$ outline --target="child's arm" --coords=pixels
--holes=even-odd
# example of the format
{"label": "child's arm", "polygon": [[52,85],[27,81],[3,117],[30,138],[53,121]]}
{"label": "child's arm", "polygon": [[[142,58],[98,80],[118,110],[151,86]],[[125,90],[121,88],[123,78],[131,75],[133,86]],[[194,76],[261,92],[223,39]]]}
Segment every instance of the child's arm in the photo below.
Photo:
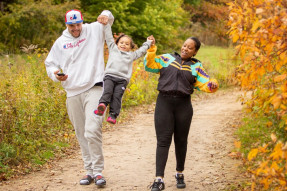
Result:
{"label": "child's arm", "polygon": [[104,25],[104,28],[105,38],[109,51],[112,49],[116,46],[113,36],[111,28],[111,26],[108,22],[108,24]]}
{"label": "child's arm", "polygon": [[145,54],[146,54],[147,51],[150,47],[153,41],[148,39],[147,40],[147,41],[143,43],[143,44],[140,48],[133,52],[133,60],[135,60],[141,57]]}
{"label": "child's arm", "polygon": [[216,92],[219,86],[219,85],[216,79],[211,79],[207,73],[205,71],[201,63],[199,62],[195,63],[197,64],[192,65],[192,73],[195,77],[196,75],[196,83],[194,84],[194,88],[198,90],[200,90],[208,93],[212,93]]}

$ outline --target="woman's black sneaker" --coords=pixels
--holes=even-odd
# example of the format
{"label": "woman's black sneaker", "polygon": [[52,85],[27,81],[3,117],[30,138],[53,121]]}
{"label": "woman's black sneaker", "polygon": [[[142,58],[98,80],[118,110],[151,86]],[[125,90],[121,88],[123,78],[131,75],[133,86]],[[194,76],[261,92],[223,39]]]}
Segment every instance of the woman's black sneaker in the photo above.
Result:
{"label": "woman's black sneaker", "polygon": [[177,188],[181,189],[179,188],[185,188],[186,186],[185,182],[184,181],[184,175],[182,174],[177,173],[179,174],[175,175],[176,180],[177,184]]}
{"label": "woman's black sneaker", "polygon": [[153,184],[152,184],[150,188],[151,188],[151,191],[160,191],[165,189],[165,187],[164,182],[159,179],[156,179]]}

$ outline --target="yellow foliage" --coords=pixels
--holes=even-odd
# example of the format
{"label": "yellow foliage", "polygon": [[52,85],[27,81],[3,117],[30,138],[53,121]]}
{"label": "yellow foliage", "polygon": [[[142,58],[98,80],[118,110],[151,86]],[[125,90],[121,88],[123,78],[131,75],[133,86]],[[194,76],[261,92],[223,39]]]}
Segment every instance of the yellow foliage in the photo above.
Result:
{"label": "yellow foliage", "polygon": [[280,106],[281,109],[286,111],[287,109],[286,105],[282,104]]}
{"label": "yellow foliage", "polygon": [[286,185],[286,181],[284,180],[279,180],[279,182],[281,186],[285,186]]}
{"label": "yellow foliage", "polygon": [[261,183],[264,185],[264,189],[268,189],[270,184],[271,184],[272,180],[269,179],[269,178],[265,178],[261,180]]}
{"label": "yellow foliage", "polygon": [[283,75],[278,75],[274,77],[274,82],[280,82],[284,80],[286,78],[287,74],[281,74]]}
{"label": "yellow foliage", "polygon": [[271,101],[271,102],[273,105],[275,110],[279,108],[280,104],[281,104],[282,98],[281,96],[278,96],[274,97]]}
{"label": "yellow foliage", "polygon": [[234,141],[234,143],[235,147],[239,149],[241,146],[241,142],[239,141]]}
{"label": "yellow foliage", "polygon": [[[228,4],[230,12],[228,24],[229,28],[229,37],[236,45],[236,49],[243,64],[238,69],[236,75],[243,89],[252,91],[251,97],[244,100],[247,106],[246,111],[251,112],[255,114],[262,113],[268,118],[273,118],[265,124],[271,128],[279,128],[275,126],[279,124],[282,129],[287,131],[287,42],[287,7],[286,0],[272,0],[268,1],[256,0],[250,0],[246,1],[236,1]],[[253,164],[251,172],[255,175],[251,186],[251,190],[257,190],[257,184],[264,185],[264,190],[271,187],[275,190],[286,190],[287,160],[287,143],[283,146],[275,134],[271,135],[272,142],[262,147],[254,148],[250,151],[247,157],[250,162],[256,158],[257,163]],[[238,146],[239,142],[234,144]],[[263,189],[259,186],[259,190]]]}
{"label": "yellow foliage", "polygon": [[233,35],[232,39],[234,43],[237,42],[238,38],[239,40],[239,35],[235,35],[237,34]]}
{"label": "yellow foliage", "polygon": [[272,141],[275,142],[277,141],[277,138],[275,134],[273,133],[272,132],[271,137]]}
{"label": "yellow foliage", "polygon": [[268,127],[272,126],[274,124],[270,121],[269,120],[266,124]]}
{"label": "yellow foliage", "polygon": [[283,158],[282,143],[280,142],[278,143],[277,144],[274,149],[273,152],[270,156],[272,158],[274,159],[272,160],[277,160]]}
{"label": "yellow foliage", "polygon": [[253,149],[249,152],[248,157],[249,162],[250,161],[257,156],[258,150],[259,149]]}

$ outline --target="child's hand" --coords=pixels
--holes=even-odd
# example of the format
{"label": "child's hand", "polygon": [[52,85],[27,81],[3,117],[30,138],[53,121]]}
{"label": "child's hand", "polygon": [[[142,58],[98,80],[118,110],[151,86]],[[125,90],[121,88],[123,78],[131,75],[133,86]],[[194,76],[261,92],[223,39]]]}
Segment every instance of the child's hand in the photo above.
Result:
{"label": "child's hand", "polygon": [[109,20],[108,16],[103,15],[99,15],[97,19],[98,22],[104,25],[106,25],[108,22],[108,18]]}
{"label": "child's hand", "polygon": [[155,45],[155,37],[154,39],[153,35],[150,36],[146,39],[151,40],[152,40],[152,41],[151,45]]}

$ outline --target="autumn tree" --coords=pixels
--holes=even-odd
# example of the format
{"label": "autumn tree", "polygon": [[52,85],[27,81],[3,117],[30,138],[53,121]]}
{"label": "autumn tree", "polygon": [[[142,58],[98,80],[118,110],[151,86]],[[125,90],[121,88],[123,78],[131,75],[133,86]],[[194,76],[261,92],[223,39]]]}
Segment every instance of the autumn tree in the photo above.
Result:
{"label": "autumn tree", "polygon": [[15,53],[19,52],[21,46],[25,45],[36,44],[49,48],[52,46],[53,42],[62,32],[65,28],[64,19],[64,14],[68,9],[77,8],[80,6],[77,2],[65,2],[59,5],[55,4],[53,1],[47,0],[36,1],[32,0],[22,0],[9,5],[9,11],[5,12],[2,15],[0,12],[0,54],[2,50],[5,54],[10,52]]}
{"label": "autumn tree", "polygon": [[195,1],[192,3],[186,3],[184,7],[190,14],[190,22],[189,29],[203,41],[203,43],[211,45],[228,45],[228,35],[225,34],[228,30],[226,24],[228,19],[227,4],[228,0],[214,0],[212,1],[208,0],[203,1]]}
{"label": "autumn tree", "polygon": [[282,190],[287,189],[286,184],[287,164],[286,166],[287,146],[286,138],[287,128],[287,33],[287,4],[286,0],[250,0],[239,2],[237,1],[228,3],[230,11],[228,24],[230,28],[229,35],[233,42],[237,44],[236,48],[241,59],[242,63],[238,69],[237,74],[241,87],[246,90],[251,91],[252,95],[250,99],[246,98],[246,103],[249,111],[252,117],[265,117],[269,120],[264,124],[275,131],[271,136],[273,142],[254,149],[248,154],[248,159],[252,160],[260,154],[259,161],[251,171],[255,177],[252,186],[253,191],[257,184],[264,185],[263,189],[267,189],[272,186]]}

